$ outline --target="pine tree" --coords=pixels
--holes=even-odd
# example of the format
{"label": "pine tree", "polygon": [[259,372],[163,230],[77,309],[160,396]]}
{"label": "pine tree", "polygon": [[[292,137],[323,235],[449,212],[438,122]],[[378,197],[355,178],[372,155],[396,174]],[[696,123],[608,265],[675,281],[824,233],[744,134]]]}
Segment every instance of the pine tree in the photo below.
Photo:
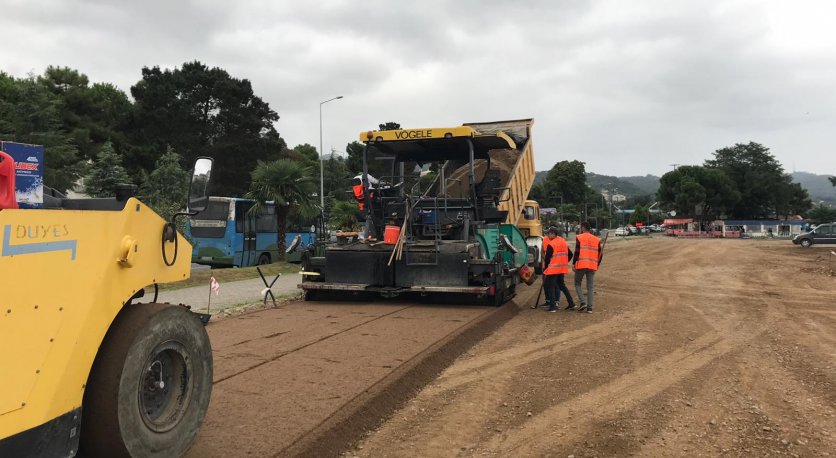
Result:
{"label": "pine tree", "polygon": [[103,146],[91,168],[90,172],[87,176],[84,183],[85,193],[92,197],[113,197],[116,193],[116,185],[131,182],[130,178],[122,165],[121,157],[116,152],[110,142],[106,142]]}
{"label": "pine tree", "polygon": [[143,184],[140,194],[144,202],[165,219],[169,220],[174,214],[182,209],[186,201],[189,182],[189,173],[180,166],[180,157],[170,145],[166,151],[155,163],[155,167]]}

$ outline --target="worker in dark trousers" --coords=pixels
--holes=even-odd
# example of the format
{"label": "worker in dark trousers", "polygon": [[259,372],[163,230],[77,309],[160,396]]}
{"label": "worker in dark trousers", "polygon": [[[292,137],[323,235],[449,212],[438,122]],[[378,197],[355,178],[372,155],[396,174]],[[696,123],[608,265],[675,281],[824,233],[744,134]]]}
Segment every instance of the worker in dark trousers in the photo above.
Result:
{"label": "worker in dark trousers", "polygon": [[544,241],[544,267],[543,271],[544,275],[543,284],[546,297],[546,302],[549,307],[548,312],[557,312],[561,290],[565,294],[570,307],[574,309],[574,303],[568,289],[565,284],[565,275],[569,269],[569,263],[572,258],[572,254],[566,241],[560,235],[560,230],[553,226],[547,230],[547,237]]}
{"label": "worker in dark trousers", "polygon": [[562,243],[560,245],[565,247],[567,253],[566,264],[565,268],[561,268],[558,274],[557,282],[558,288],[566,298],[568,304],[566,310],[574,310],[576,307],[572,296],[569,289],[566,284],[565,280],[565,276],[569,271],[569,265],[573,258],[573,254],[568,244],[562,236],[566,233],[558,228],[555,240],[559,239]]}
{"label": "worker in dark trousers", "polygon": [[[580,227],[581,233],[576,235],[576,244],[573,269],[575,272],[575,285],[580,305],[579,311],[582,312],[592,313],[595,287],[594,282],[595,274],[602,259],[602,248],[600,239],[590,233],[590,226],[588,222],[583,222]],[[588,293],[586,299],[582,287],[582,282],[585,276],[587,283],[587,289]]]}

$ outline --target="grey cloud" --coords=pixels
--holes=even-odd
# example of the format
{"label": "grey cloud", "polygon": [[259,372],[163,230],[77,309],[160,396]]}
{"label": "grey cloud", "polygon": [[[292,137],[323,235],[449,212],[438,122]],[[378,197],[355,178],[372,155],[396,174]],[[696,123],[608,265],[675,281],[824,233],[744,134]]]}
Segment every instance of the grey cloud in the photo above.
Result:
{"label": "grey cloud", "polygon": [[[771,147],[783,164],[820,173],[836,172],[836,159],[832,155],[836,68],[836,43],[829,31],[818,31],[831,44],[815,51],[795,53],[776,45],[769,2],[573,1],[454,1],[400,2],[370,1],[278,2],[266,0],[236,2],[42,2],[14,2],[3,9],[17,41],[0,43],[4,71],[19,75],[55,64],[75,66],[95,80],[113,81],[126,90],[137,80],[141,66],[174,66],[195,59],[225,68],[235,76],[252,80],[255,90],[282,115],[277,127],[290,144],[318,142],[318,102],[340,94],[346,97],[324,107],[325,148],[341,148],[361,131],[388,120],[415,127],[507,118],[534,117],[538,169],[549,168],[556,160],[582,158],[590,170],[610,174],[664,173],[670,163],[701,163],[713,150],[736,142],[759,141]],[[828,6],[822,1],[810,14]]]}

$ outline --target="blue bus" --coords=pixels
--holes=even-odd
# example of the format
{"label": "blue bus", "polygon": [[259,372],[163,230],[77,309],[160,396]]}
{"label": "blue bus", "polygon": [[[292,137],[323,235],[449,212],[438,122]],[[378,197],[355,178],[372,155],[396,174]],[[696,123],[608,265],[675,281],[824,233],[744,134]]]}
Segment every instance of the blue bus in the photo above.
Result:
{"label": "blue bus", "polygon": [[[277,237],[277,229],[274,204],[269,203],[256,213],[250,211],[256,202],[248,199],[226,197],[210,197],[207,208],[190,219],[185,229],[193,244],[192,262],[217,267],[245,267],[272,263],[279,259],[276,241]],[[297,235],[301,235],[303,244],[312,244],[315,240],[316,234],[309,230],[303,231],[298,230],[286,232],[286,247]],[[286,254],[285,260],[299,262],[299,252]]]}

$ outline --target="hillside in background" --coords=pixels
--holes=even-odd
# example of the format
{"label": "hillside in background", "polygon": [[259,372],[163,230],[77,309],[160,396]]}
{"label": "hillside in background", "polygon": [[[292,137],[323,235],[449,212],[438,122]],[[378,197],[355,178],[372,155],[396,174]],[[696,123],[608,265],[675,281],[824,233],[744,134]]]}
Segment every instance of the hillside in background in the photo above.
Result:
{"label": "hillside in background", "polygon": [[801,184],[801,186],[807,189],[813,202],[824,201],[832,203],[836,203],[836,189],[828,179],[830,175],[821,175],[805,172],[794,172],[791,175],[794,182]]}
{"label": "hillside in background", "polygon": [[[597,191],[603,189],[618,190],[618,192],[629,197],[651,194],[655,194],[659,185],[659,177],[652,175],[623,177],[607,176],[588,172],[586,176],[588,185]],[[535,183],[539,183],[544,180],[548,172],[546,171],[537,171],[535,177]]]}
{"label": "hillside in background", "polygon": [[628,182],[639,188],[643,194],[655,194],[659,187],[660,177],[648,174],[644,176],[636,176],[620,177],[620,180]]}
{"label": "hillside in background", "polygon": [[[620,177],[601,175],[587,172],[587,181],[588,185],[598,191],[602,189],[617,189],[619,193],[623,194],[629,197],[651,194],[655,194],[659,186],[659,177],[652,175]],[[836,205],[836,189],[828,179],[832,175],[821,175],[805,172],[795,172],[791,174],[793,181],[798,183],[808,190],[813,202],[824,201]],[[538,183],[545,179],[547,171],[538,171],[534,182]]]}
{"label": "hillside in background", "polygon": [[651,175],[641,176],[620,177],[601,175],[589,172],[587,175],[587,183],[594,189],[598,190],[602,189],[617,190],[618,193],[623,194],[629,197],[650,194],[655,194],[659,186],[659,177]]}

